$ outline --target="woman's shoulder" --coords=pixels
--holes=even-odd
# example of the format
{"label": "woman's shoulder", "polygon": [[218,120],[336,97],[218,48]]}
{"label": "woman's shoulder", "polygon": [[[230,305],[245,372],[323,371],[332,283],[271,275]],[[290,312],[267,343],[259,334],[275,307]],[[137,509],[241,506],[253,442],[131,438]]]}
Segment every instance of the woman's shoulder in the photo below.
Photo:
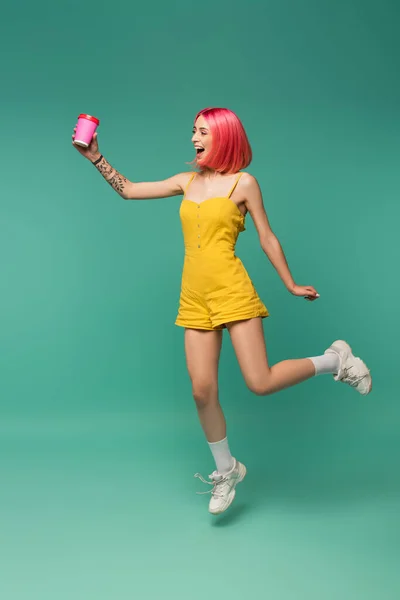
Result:
{"label": "woman's shoulder", "polygon": [[179,187],[181,192],[185,194],[185,192],[197,173],[197,171],[184,171],[180,173],[176,173],[173,177],[176,183]]}
{"label": "woman's shoulder", "polygon": [[174,175],[172,177],[179,186],[180,187],[182,191],[187,187],[196,174],[196,172],[194,171],[190,171],[186,172],[181,172],[177,173]]}
{"label": "woman's shoulder", "polygon": [[248,188],[258,184],[256,177],[246,171],[241,171],[240,174],[240,181],[241,185]]}
{"label": "woman's shoulder", "polygon": [[178,177],[185,182],[190,180],[198,173],[195,171],[188,171],[186,172],[182,172],[177,174],[176,177]]}

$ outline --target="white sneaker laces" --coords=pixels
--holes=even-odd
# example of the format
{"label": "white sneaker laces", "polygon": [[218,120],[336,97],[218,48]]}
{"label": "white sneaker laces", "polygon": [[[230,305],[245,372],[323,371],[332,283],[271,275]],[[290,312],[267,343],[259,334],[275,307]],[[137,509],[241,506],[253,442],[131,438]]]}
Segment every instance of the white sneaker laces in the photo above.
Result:
{"label": "white sneaker laces", "polygon": [[219,498],[223,497],[223,493],[221,488],[217,488],[227,481],[227,477],[222,475],[220,479],[215,479],[211,476],[212,481],[208,481],[203,478],[201,474],[197,473],[193,477],[198,478],[205,484],[213,486],[213,489],[208,490],[204,492],[195,492],[201,495],[211,493],[213,497]]}
{"label": "white sneaker laces", "polygon": [[351,366],[343,368],[343,375],[342,379],[346,381],[349,385],[353,387],[357,387],[360,382],[368,375],[368,372],[365,372],[361,375],[357,374],[357,372],[355,373],[350,373],[350,370],[354,368],[355,365],[351,365]]}

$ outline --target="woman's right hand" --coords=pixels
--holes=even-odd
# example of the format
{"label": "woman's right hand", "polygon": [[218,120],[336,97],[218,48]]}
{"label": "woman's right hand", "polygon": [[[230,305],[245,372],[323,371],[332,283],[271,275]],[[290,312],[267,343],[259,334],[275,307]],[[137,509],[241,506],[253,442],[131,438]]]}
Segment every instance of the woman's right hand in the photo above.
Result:
{"label": "woman's right hand", "polygon": [[74,132],[72,136],[72,142],[73,146],[77,149],[80,154],[92,162],[99,158],[100,154],[98,146],[97,136],[97,132],[94,133],[92,140],[90,144],[87,148],[75,144],[74,141],[77,125],[74,127]]}

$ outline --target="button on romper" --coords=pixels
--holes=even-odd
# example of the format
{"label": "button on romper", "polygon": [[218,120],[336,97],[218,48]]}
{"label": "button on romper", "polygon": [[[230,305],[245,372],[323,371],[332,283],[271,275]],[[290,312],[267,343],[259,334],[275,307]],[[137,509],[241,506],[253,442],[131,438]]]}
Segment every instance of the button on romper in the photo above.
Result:
{"label": "button on romper", "polygon": [[235,246],[240,232],[244,231],[245,218],[241,213],[237,205],[231,200],[231,196],[242,174],[238,176],[228,196],[210,198],[198,203],[184,197],[196,173],[193,173],[185,192],[180,209],[180,215],[185,248],[185,253],[178,315],[175,324],[187,328],[207,330],[216,330],[224,328],[229,322],[257,317],[266,317],[270,314],[259,297],[247,272],[241,261],[235,254]]}

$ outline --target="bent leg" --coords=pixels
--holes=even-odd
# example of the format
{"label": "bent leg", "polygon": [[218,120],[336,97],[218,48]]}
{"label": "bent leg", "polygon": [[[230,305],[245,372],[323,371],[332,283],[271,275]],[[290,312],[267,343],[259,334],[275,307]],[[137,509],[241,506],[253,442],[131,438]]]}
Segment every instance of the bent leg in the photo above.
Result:
{"label": "bent leg", "polygon": [[227,326],[242,374],[249,389],[258,395],[268,395],[302,382],[316,375],[313,362],[309,358],[286,360],[269,367],[263,327],[261,317],[244,321],[229,323]]}

